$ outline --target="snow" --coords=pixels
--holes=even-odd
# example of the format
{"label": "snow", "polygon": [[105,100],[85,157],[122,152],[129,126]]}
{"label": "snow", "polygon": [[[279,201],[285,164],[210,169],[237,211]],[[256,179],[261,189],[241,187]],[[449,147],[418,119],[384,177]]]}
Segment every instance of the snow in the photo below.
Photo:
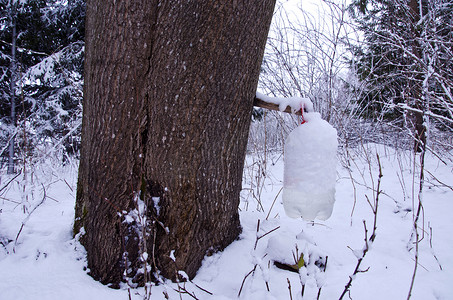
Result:
{"label": "snow", "polygon": [[319,113],[312,112],[304,114],[305,123],[300,125],[291,132],[288,136],[285,143],[285,154],[283,201],[286,214],[293,218],[301,217],[308,221],[312,221],[316,218],[323,220],[328,219],[332,212],[335,199],[336,169],[336,156],[338,144],[336,131],[329,123],[322,119]]}
{"label": "snow", "polygon": [[[279,153],[268,153],[267,174],[260,197],[261,206],[246,196],[253,184],[244,176],[244,189],[240,206],[240,215],[243,231],[240,238],[223,251],[206,257],[200,270],[192,282],[178,284],[165,281],[159,285],[150,285],[152,299],[165,299],[165,292],[172,299],[194,299],[187,294],[178,294],[183,288],[200,299],[289,299],[288,281],[293,299],[301,299],[301,280],[305,285],[304,299],[315,299],[321,286],[320,299],[338,299],[353,272],[364,245],[364,219],[370,232],[374,216],[365,196],[372,199],[378,173],[376,156],[379,152],[383,173],[377,223],[376,239],[362,262],[361,270],[368,270],[354,275],[350,295],[352,299],[406,299],[414,266],[414,242],[411,238],[413,227],[413,202],[419,170],[411,153],[373,144],[366,144],[357,149],[349,149],[347,159],[350,164],[337,165],[336,204],[329,220],[313,222],[290,218],[285,215],[281,194],[276,198],[283,185],[284,163]],[[84,249],[72,235],[77,167],[58,168],[44,163],[34,171],[34,181],[27,180],[26,195],[22,192],[25,185],[21,175],[0,192],[0,299],[129,299],[127,288],[113,290],[93,280],[87,273]],[[427,155],[426,168],[433,176],[427,173],[423,198],[424,218],[420,222],[420,232],[424,237],[419,243],[419,266],[411,299],[452,299],[453,257],[453,217],[453,190],[440,184],[433,178],[450,185],[453,181],[453,163],[447,159],[447,166],[433,156]],[[297,251],[304,254],[306,265],[297,273],[279,269],[273,263],[276,259],[294,263],[293,254]],[[144,299],[144,288],[131,289],[131,299]],[[1,189],[13,177],[1,173]],[[325,272],[314,263],[320,258],[327,263]],[[247,160],[252,162],[255,156],[248,156]],[[258,219],[261,224],[257,233]],[[16,242],[22,223],[23,227]]]}
{"label": "snow", "polygon": [[313,104],[310,99],[306,98],[298,97],[271,97],[258,92],[257,91],[256,96],[257,98],[269,103],[279,105],[279,111],[283,111],[289,106],[294,114],[296,111],[300,111],[302,107],[303,108],[308,112],[312,112],[314,111]]}
{"label": "snow", "polygon": [[161,215],[160,214],[160,207],[159,203],[160,201],[160,197],[152,197],[152,200],[154,204],[154,209],[155,207],[157,216]]}
{"label": "snow", "polygon": [[175,250],[171,250],[169,257],[174,261],[176,261],[175,252]]}
{"label": "snow", "polygon": [[297,240],[295,236],[286,232],[286,233],[275,235],[269,238],[267,247],[266,252],[269,259],[282,263],[292,265],[297,263],[294,258],[295,252],[296,254],[296,249],[302,249],[300,241]]}

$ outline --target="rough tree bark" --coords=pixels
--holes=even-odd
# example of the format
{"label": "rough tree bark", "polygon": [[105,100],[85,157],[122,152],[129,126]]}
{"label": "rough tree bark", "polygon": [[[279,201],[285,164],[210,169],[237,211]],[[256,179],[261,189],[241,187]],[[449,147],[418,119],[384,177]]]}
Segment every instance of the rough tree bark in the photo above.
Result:
{"label": "rough tree bark", "polygon": [[[175,279],[177,270],[185,271],[190,277],[194,277],[205,255],[224,248],[238,237],[240,230],[238,208],[243,165],[254,97],[267,35],[276,0],[230,1],[195,0],[191,1],[87,0],[85,76],[81,158],[79,170],[74,230],[77,234],[83,226],[81,241],[87,251],[88,266],[93,277],[104,283],[119,283],[125,266],[124,252],[133,269],[138,267],[138,238],[132,225],[124,222],[124,211],[129,212],[134,208],[134,197],[138,192],[148,206],[148,217],[153,221],[148,228],[147,249],[149,263],[165,277]],[[159,212],[152,204],[159,198]],[[175,262],[170,257],[170,253],[174,250]]]}

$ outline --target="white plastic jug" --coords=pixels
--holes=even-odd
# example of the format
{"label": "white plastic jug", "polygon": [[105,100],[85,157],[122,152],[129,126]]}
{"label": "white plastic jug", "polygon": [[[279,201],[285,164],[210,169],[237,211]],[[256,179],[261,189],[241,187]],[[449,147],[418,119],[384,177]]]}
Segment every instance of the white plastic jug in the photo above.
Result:
{"label": "white plastic jug", "polygon": [[335,200],[336,167],[337,161],[336,157],[338,144],[337,136],[337,132],[329,123],[322,119],[319,113],[313,112],[303,114],[306,122],[300,125],[289,134],[285,143],[284,162],[284,182],[282,198],[285,211],[288,216],[294,218],[301,217],[308,221],[312,221],[316,218],[323,220],[328,219],[331,215]]}

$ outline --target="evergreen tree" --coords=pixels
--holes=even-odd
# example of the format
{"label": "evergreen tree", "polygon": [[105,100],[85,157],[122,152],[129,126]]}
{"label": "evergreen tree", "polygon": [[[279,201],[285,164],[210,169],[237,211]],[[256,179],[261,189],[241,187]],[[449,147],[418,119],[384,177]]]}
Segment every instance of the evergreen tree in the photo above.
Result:
{"label": "evergreen tree", "polygon": [[453,116],[453,101],[452,97],[453,85],[453,51],[452,26],[453,4],[446,0],[425,0],[421,1],[391,0],[387,1],[377,0],[366,1],[358,0],[351,5],[351,11],[364,34],[364,42],[353,49],[354,57],[352,61],[361,82],[365,87],[364,97],[359,100],[364,116],[372,118],[377,118],[381,117],[392,120],[400,120],[402,124],[412,124],[416,140],[423,142],[425,138],[424,119],[425,114],[431,116],[436,123],[444,128],[452,128]]}
{"label": "evergreen tree", "polygon": [[[66,154],[77,152],[79,140],[79,129],[81,114],[81,93],[83,64],[85,1],[77,0],[67,2],[57,1],[28,0],[19,2],[8,0],[0,0],[1,15],[0,16],[0,146],[2,150],[15,131],[20,134],[16,142],[20,149],[30,151],[39,147],[48,147],[54,144]],[[15,98],[17,125],[23,127],[20,131],[16,129],[10,117],[11,107],[11,97],[10,86],[12,78],[11,68],[12,62],[11,51],[13,36],[12,24],[11,19],[13,13],[16,21],[17,43],[16,63],[18,72],[14,84],[16,92]],[[24,144],[27,140],[28,147]],[[3,150],[2,155],[7,155]]]}

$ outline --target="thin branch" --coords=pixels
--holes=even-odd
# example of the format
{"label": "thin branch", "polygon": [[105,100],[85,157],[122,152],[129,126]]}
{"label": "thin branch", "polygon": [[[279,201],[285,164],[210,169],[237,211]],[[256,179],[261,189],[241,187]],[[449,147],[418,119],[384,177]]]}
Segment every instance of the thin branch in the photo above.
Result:
{"label": "thin branch", "polygon": [[289,278],[287,278],[288,287],[290,299],[290,300],[294,299],[292,297],[291,287],[291,284]]}
{"label": "thin branch", "polygon": [[422,143],[422,151],[420,157],[420,176],[419,183],[418,200],[417,211],[414,218],[413,225],[413,229],[415,233],[415,261],[414,268],[411,280],[411,282],[407,298],[407,300],[411,298],[412,291],[414,286],[415,280],[416,275],[419,263],[419,241],[420,243],[419,237],[418,224],[423,208],[422,198],[423,198],[424,179],[425,163],[426,143]]}
{"label": "thin branch", "polygon": [[429,171],[426,168],[425,171],[426,172],[435,180],[442,186],[451,190],[452,191],[453,191],[453,187],[441,181]]}
{"label": "thin branch", "polygon": [[15,179],[21,174],[22,170],[20,170],[18,174],[17,174],[3,186],[0,190],[0,192],[1,192]]}
{"label": "thin branch", "polygon": [[430,111],[426,111],[426,112],[420,109],[415,108],[411,107],[404,103],[397,103],[399,104],[390,106],[390,108],[397,107],[401,109],[407,110],[413,112],[419,113],[423,113],[425,115],[433,118],[442,120],[446,121],[450,123],[453,123],[453,119],[448,118],[444,116],[436,114]]}
{"label": "thin branch", "polygon": [[196,286],[198,288],[204,292],[210,295],[213,295],[213,293],[203,288],[191,281],[190,282]]}
{"label": "thin branch", "polygon": [[[365,245],[360,256],[358,259],[355,269],[353,273],[349,278],[349,280],[346,285],[339,299],[341,300],[349,291],[356,274],[361,273],[367,272],[369,270],[369,266],[366,270],[360,270],[360,266],[362,262],[369,250],[371,245],[374,241],[376,237],[378,208],[379,198],[381,193],[380,188],[381,180],[383,176],[382,173],[382,169],[380,161],[379,155],[377,155],[377,159],[379,167],[379,173],[378,178],[375,198],[374,203],[372,206],[372,210],[374,215],[373,228],[370,238],[368,238],[368,230],[366,226],[366,222],[367,221],[363,220],[365,235],[364,241]],[[368,202],[371,204],[367,197]]]}
{"label": "thin branch", "polygon": [[247,273],[243,279],[240,289],[238,293],[238,296],[239,298],[242,291],[244,284],[248,276],[250,276],[256,269],[257,265],[255,265],[253,269],[249,272]]}
{"label": "thin branch", "polygon": [[[16,46],[17,51],[20,52],[25,52],[37,55],[47,56],[51,56],[49,54],[42,52],[40,52],[29,49],[18,47]],[[0,40],[0,43],[10,46],[13,46],[13,44],[5,41],[4,40]]]}
{"label": "thin branch", "polygon": [[197,300],[200,299],[196,297],[194,293],[189,292],[185,287],[185,283],[183,286],[178,285],[178,290],[173,288],[173,290],[179,293],[180,294],[187,294],[193,298],[193,299]]}
{"label": "thin branch", "polygon": [[268,220],[269,216],[276,201],[279,195],[283,189],[283,187],[281,187],[279,191],[275,197],[270,208],[265,220]]}
{"label": "thin branch", "polygon": [[260,239],[273,232],[279,229],[280,227],[281,226],[277,226],[277,227],[260,236],[259,237],[258,236],[256,240],[254,249],[256,249],[257,244]]}
{"label": "thin branch", "polygon": [[42,183],[43,193],[43,197],[41,201],[34,207],[28,215],[22,222],[20,229],[16,237],[13,250],[14,254],[15,252],[15,248],[17,244],[18,239],[25,225],[31,216],[38,207],[43,204],[46,198],[47,198],[46,191],[46,190],[43,184]]}

